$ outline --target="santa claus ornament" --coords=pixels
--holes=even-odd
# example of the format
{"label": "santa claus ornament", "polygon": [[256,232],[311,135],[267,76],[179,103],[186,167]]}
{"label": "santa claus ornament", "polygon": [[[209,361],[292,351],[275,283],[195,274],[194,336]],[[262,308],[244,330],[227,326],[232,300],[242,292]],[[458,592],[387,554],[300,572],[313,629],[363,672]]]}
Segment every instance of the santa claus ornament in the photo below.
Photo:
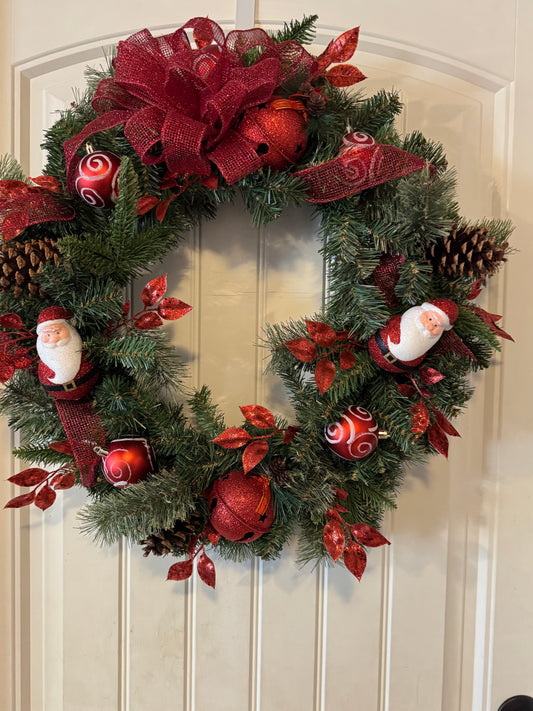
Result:
{"label": "santa claus ornament", "polygon": [[105,479],[118,488],[123,488],[141,481],[154,471],[154,454],[146,439],[138,437],[127,437],[112,441],[105,450],[97,450],[102,457],[102,468]]}
{"label": "santa claus ornament", "polygon": [[243,470],[235,470],[216,480],[207,495],[210,522],[215,531],[228,540],[236,542],[248,542],[258,538],[270,530],[274,516],[274,511],[269,480],[265,477],[252,475],[245,475]]}
{"label": "santa claus ornament", "polygon": [[397,315],[391,318],[387,325],[370,338],[368,345],[369,352],[374,361],[384,370],[394,373],[404,373],[418,366],[432,346],[436,344],[444,331],[451,330],[458,316],[459,312],[457,305],[451,300],[443,298],[437,298],[430,302],[409,309],[401,315]]}
{"label": "santa claus ornament", "polygon": [[351,461],[360,460],[371,454],[377,446],[379,437],[378,426],[372,414],[362,407],[350,406],[336,423],[328,425],[325,429],[325,437],[330,449],[342,458]]}
{"label": "santa claus ornament", "polygon": [[73,315],[70,311],[58,306],[52,306],[42,310],[38,318],[37,331],[37,350],[40,360],[38,368],[38,377],[45,390],[55,399],[68,400],[77,400],[87,396],[98,380],[98,373],[92,364],[87,361],[83,352],[81,336],[69,322]]}

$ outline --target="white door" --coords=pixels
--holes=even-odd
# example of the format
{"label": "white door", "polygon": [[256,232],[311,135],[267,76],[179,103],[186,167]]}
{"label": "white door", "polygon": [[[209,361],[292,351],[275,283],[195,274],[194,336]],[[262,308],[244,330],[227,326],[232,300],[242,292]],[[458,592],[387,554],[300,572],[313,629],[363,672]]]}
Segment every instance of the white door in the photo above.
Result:
{"label": "white door", "polygon": [[[508,696],[533,693],[533,516],[533,474],[530,462],[532,377],[529,362],[531,308],[528,290],[533,180],[533,93],[531,84],[533,4],[527,0],[425,0],[328,3],[321,0],[311,9],[319,14],[316,52],[342,31],[361,24],[361,42],[354,61],[367,76],[363,91],[393,86],[401,91],[406,107],[401,128],[415,129],[442,141],[459,175],[459,195],[465,217],[510,216],[517,226],[513,242],[517,249],[503,276],[492,282],[484,305],[492,312],[505,313],[504,327],[515,336],[492,369],[475,379],[476,395],[459,424],[463,439],[453,443],[448,464],[442,457],[408,473],[396,513],[387,517],[384,529],[393,546],[373,554],[361,584],[341,569],[298,569],[290,551],[277,562],[242,565],[217,562],[217,591],[195,583],[165,583],[168,560],[143,559],[140,548],[100,550],[77,532],[76,512],[84,500],[83,491],[70,492],[50,510],[1,513],[0,706],[7,711],[242,711],[341,711],[352,709],[387,711],[495,711]],[[313,312],[322,299],[322,271],[309,210],[291,211],[273,226],[256,231],[237,205],[191,234],[184,249],[166,263],[173,295],[200,306],[189,320],[174,331],[177,346],[190,354],[193,381],[209,384],[231,421],[239,420],[237,405],[257,402],[281,412],[285,406],[277,384],[263,376],[263,354],[253,347],[263,324]],[[54,120],[54,112],[72,100],[70,87],[82,85],[83,66],[100,62],[101,49],[143,27],[166,33],[196,15],[208,15],[226,30],[258,24],[269,30],[311,11],[306,3],[244,0],[128,2],[126,10],[120,3],[6,0],[0,7],[0,87],[3,112],[0,149],[15,152],[31,175],[39,174],[41,130]],[[17,465],[10,459],[11,438],[4,424],[2,446],[5,479]],[[2,502],[14,494],[2,480]]]}

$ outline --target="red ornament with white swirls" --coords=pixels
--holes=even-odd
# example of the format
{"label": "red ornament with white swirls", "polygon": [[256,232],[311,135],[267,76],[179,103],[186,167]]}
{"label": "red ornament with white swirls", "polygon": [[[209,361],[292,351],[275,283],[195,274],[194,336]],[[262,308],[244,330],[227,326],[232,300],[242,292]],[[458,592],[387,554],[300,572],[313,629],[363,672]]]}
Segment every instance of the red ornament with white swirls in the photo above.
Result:
{"label": "red ornament with white swirls", "polygon": [[154,471],[154,454],[146,439],[133,437],[114,440],[110,443],[102,460],[102,468],[105,478],[117,488],[123,488],[143,480]]}
{"label": "red ornament with white swirls", "polygon": [[94,207],[105,208],[112,208],[118,199],[118,179],[120,171],[121,161],[120,157],[108,151],[94,151],[82,157],[76,168],[75,173],[74,185],[77,193],[86,203]]}
{"label": "red ornament with white swirls", "polygon": [[363,459],[374,451],[378,443],[378,426],[371,413],[361,407],[350,406],[337,423],[329,425],[325,428],[325,438],[333,452],[342,458],[351,461]]}

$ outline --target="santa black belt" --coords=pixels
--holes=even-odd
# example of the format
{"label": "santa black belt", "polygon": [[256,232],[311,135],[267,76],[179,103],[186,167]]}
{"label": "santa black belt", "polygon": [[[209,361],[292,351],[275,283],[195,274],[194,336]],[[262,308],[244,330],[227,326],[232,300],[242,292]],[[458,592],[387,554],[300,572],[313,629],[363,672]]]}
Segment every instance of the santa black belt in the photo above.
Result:
{"label": "santa black belt", "polygon": [[51,385],[43,385],[44,389],[49,392],[68,392],[73,391],[93,378],[97,373],[96,369],[93,368],[83,376],[74,380],[69,381],[63,384]]}
{"label": "santa black belt", "polygon": [[414,366],[410,366],[397,359],[389,350],[382,337],[380,333],[381,332],[377,332],[374,337],[375,342],[379,349],[381,354],[386,362],[401,370],[410,371],[414,369]]}

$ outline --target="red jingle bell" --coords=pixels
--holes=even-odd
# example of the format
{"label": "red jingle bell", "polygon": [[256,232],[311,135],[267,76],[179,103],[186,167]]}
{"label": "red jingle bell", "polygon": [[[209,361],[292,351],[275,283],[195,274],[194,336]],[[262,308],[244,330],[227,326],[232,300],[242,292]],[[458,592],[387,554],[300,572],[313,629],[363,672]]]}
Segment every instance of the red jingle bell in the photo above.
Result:
{"label": "red jingle bell", "polygon": [[138,437],[125,437],[111,442],[103,454],[102,463],[102,470],[107,481],[120,489],[143,480],[154,471],[154,454],[146,439]]}
{"label": "red jingle bell", "polygon": [[207,495],[210,520],[212,526],[222,537],[235,542],[248,542],[258,538],[270,530],[274,516],[274,511],[269,481],[266,477],[251,475],[245,475],[243,470],[235,470],[216,480]]}
{"label": "red jingle bell", "polygon": [[86,203],[94,207],[105,208],[112,208],[118,199],[118,180],[121,164],[120,157],[108,151],[96,151],[86,154],[79,162],[75,171],[74,187],[77,193]]}
{"label": "red jingle bell", "polygon": [[304,152],[307,145],[307,119],[304,105],[299,101],[275,99],[263,106],[253,107],[246,111],[237,129],[238,133],[248,139],[264,165],[278,171],[284,170],[289,166],[298,162]]}
{"label": "red jingle bell", "polygon": [[351,461],[363,459],[374,451],[378,443],[378,426],[371,413],[361,407],[350,406],[341,417],[339,422],[329,425],[325,429],[325,438],[332,451],[342,458]]}

